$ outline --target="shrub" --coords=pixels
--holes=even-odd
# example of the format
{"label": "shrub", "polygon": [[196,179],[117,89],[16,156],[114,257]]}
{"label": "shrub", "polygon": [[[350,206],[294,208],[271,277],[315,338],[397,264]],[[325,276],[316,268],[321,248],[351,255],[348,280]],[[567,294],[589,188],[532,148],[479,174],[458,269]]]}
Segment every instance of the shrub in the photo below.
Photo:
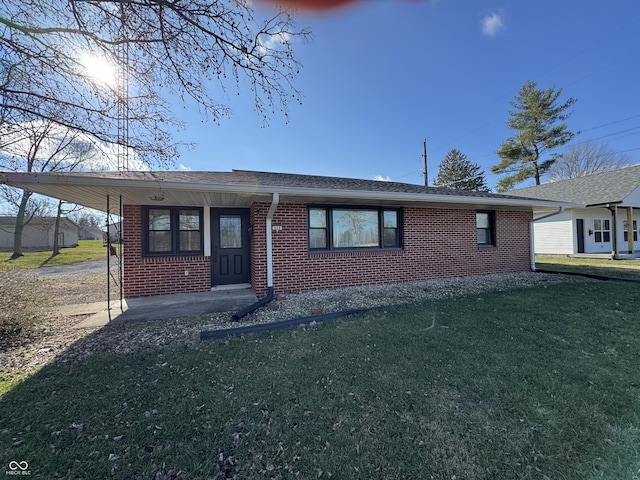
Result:
{"label": "shrub", "polygon": [[26,328],[32,327],[42,319],[50,302],[45,291],[46,287],[36,274],[23,270],[5,270],[0,273],[0,325],[0,334],[16,335]]}

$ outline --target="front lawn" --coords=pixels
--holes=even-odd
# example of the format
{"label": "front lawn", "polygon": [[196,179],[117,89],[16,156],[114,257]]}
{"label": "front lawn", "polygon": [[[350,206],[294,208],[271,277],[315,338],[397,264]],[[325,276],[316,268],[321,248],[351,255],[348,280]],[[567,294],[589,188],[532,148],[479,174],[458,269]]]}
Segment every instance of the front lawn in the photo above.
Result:
{"label": "front lawn", "polygon": [[210,342],[193,339],[158,348],[150,347],[129,354],[102,354],[86,361],[47,366],[0,397],[0,460],[28,463],[31,478],[206,479],[240,478],[427,479],[640,479],[640,313],[640,290],[635,283],[591,281],[488,294],[383,309],[317,326]]}
{"label": "front lawn", "polygon": [[4,252],[0,253],[0,271],[7,269],[31,269],[47,267],[56,267],[63,266],[99,258],[106,258],[106,248],[101,240],[80,240],[78,246],[74,248],[64,248],[60,249],[60,253],[52,258],[52,251],[31,251],[25,250],[23,256],[13,260],[11,258],[13,252]]}
{"label": "front lawn", "polygon": [[573,272],[608,276],[638,280],[640,280],[640,259],[636,260],[616,260],[585,258],[562,257],[554,256],[536,256],[535,260],[536,264],[536,268],[553,271],[562,272]]}

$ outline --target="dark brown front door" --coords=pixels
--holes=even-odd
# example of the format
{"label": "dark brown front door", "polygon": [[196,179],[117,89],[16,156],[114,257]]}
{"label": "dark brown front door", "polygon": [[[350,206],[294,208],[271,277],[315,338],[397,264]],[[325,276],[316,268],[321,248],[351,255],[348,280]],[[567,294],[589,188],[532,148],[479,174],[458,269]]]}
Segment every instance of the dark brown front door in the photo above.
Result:
{"label": "dark brown front door", "polygon": [[250,283],[250,247],[249,224],[249,209],[227,209],[211,208],[212,270],[212,286],[245,283]]}

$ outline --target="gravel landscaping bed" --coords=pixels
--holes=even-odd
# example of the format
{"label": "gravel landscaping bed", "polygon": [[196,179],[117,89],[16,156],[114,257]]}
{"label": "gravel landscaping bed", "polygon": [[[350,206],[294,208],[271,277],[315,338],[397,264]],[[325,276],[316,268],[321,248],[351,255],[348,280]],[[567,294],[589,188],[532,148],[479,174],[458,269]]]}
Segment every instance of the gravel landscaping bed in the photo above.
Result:
{"label": "gravel landscaping bed", "polygon": [[[237,322],[231,322],[231,312],[211,314],[158,321],[148,321],[79,329],[77,325],[85,319],[87,315],[65,316],[54,313],[39,325],[22,334],[20,338],[11,342],[0,342],[0,372],[28,371],[53,361],[62,363],[80,361],[100,352],[129,353],[143,349],[173,344],[188,345],[198,343],[200,331],[267,323],[355,308],[369,308],[450,298],[458,296],[538,286],[550,286],[562,282],[577,282],[590,281],[581,278],[539,273],[519,273],[468,277],[396,284],[343,288],[284,295],[280,294],[268,305]],[[54,273],[49,272],[42,276],[43,285],[54,299],[54,305],[98,302],[106,300],[106,272],[93,269],[75,270],[70,267]]]}
{"label": "gravel landscaping bed", "polygon": [[124,354],[165,345],[192,345],[200,342],[199,335],[204,330],[213,330],[268,323],[355,308],[370,308],[448,298],[465,295],[521,288],[552,285],[562,282],[579,282],[585,279],[559,275],[530,273],[479,276],[406,283],[344,288],[283,295],[277,295],[275,300],[238,322],[231,321],[231,312],[216,313],[175,319],[108,326],[83,339],[56,359],[60,362],[80,361],[100,352],[119,353]]}

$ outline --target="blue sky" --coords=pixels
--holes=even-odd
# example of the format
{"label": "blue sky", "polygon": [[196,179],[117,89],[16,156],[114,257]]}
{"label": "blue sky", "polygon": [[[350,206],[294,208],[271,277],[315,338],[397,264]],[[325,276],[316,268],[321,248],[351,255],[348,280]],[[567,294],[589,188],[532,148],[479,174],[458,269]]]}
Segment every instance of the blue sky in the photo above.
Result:
{"label": "blue sky", "polygon": [[302,105],[292,104],[288,124],[282,116],[274,116],[266,128],[253,109],[250,94],[221,98],[234,112],[219,125],[203,122],[199,116],[184,116],[187,128],[178,138],[198,145],[178,158],[178,168],[197,170],[244,169],[373,179],[378,176],[408,183],[423,183],[422,162],[423,140],[427,140],[430,184],[437,173],[437,166],[449,150],[456,147],[484,169],[491,188],[499,177],[490,173],[490,166],[499,162],[495,153],[502,141],[513,133],[505,127],[511,102],[525,80],[535,80],[540,88],[563,88],[562,100],[577,97],[568,125],[574,131],[582,131],[571,144],[589,140],[608,143],[614,150],[627,153],[635,163],[640,163],[640,4],[637,0],[615,0],[608,2],[589,0],[440,0],[436,1],[364,0],[355,6],[324,14],[299,13],[297,21],[299,27],[309,27],[313,33],[312,42],[295,47],[303,66],[296,84],[305,96]]}

